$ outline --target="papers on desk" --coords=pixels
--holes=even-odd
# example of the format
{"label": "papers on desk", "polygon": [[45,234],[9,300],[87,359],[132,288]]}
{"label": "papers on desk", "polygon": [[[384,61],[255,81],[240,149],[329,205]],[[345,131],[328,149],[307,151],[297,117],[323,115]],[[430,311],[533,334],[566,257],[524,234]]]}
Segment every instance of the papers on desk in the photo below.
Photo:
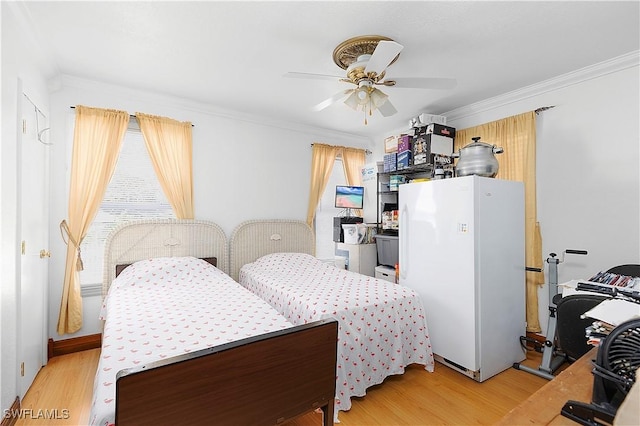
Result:
{"label": "papers on desk", "polygon": [[[625,322],[636,318],[640,318],[640,304],[627,300],[619,298],[611,298],[605,300],[593,308],[582,315],[583,318],[590,318],[594,320],[592,324],[586,328],[585,332],[588,344],[595,346],[600,345],[600,339],[604,338],[617,326]],[[592,294],[602,296],[607,296],[602,293],[580,290],[575,289],[579,283],[584,283],[595,284],[602,287],[616,288],[614,286],[582,280],[572,280],[558,285],[562,290],[562,296],[565,297],[577,294]]]}
{"label": "papers on desk", "polygon": [[583,317],[588,317],[608,324],[615,327],[626,321],[636,318],[640,318],[640,304],[620,299],[609,299],[602,302],[590,310],[584,313]]}
{"label": "papers on desk", "polygon": [[587,339],[587,344],[594,346],[599,346],[602,339],[607,337],[616,327],[625,322],[636,318],[640,318],[640,304],[625,300],[613,298],[605,300],[598,305],[583,314],[582,317],[596,319],[593,323],[585,329],[585,335]]}

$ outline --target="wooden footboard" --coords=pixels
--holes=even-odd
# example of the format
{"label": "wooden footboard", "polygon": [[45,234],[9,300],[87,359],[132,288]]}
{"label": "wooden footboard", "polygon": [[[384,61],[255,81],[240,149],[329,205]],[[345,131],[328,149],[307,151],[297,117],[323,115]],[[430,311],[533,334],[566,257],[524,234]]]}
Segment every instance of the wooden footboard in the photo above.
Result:
{"label": "wooden footboard", "polygon": [[338,325],[336,321],[319,321],[312,323],[254,337],[134,368],[123,370],[118,373],[116,385],[116,425],[122,425],[275,425],[317,408],[323,408],[324,425],[333,425]]}

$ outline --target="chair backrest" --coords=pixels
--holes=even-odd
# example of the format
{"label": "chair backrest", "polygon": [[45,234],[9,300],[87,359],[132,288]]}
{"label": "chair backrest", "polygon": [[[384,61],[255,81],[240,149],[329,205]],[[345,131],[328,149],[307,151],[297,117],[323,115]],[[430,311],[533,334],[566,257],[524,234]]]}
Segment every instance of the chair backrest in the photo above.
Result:
{"label": "chair backrest", "polygon": [[587,339],[585,334],[585,330],[594,320],[590,318],[581,318],[582,313],[583,314],[609,297],[591,294],[573,294],[559,300],[557,304],[557,335],[558,345],[562,351],[566,354],[570,361],[575,361],[590,350],[593,347],[587,343]]}
{"label": "chair backrest", "polygon": [[640,277],[640,264],[624,264],[613,267],[605,272],[621,275],[635,277]]}

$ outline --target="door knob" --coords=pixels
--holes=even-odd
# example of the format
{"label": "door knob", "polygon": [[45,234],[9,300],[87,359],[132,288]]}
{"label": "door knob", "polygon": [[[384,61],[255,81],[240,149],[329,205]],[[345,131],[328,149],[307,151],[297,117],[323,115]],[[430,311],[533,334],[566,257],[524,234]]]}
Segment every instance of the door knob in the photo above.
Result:
{"label": "door knob", "polygon": [[41,259],[47,257],[48,259],[51,255],[49,251],[44,249],[42,249],[39,254]]}

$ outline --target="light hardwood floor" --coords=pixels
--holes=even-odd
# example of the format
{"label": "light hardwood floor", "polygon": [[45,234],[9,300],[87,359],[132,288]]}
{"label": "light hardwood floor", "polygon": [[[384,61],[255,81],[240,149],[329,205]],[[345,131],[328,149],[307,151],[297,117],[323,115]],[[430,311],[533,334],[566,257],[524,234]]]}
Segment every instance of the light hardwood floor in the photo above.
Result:
{"label": "light hardwood floor", "polygon": [[[421,366],[411,365],[403,375],[388,377],[384,383],[368,389],[366,397],[353,399],[351,411],[339,413],[340,426],[385,425],[484,425],[493,424],[546,383],[546,380],[526,372],[510,368],[482,383],[478,383],[447,367],[437,363],[434,373],[426,372]],[[94,378],[100,351],[95,349],[52,358],[40,372],[22,402],[22,409],[31,410],[33,418],[41,409],[57,415],[58,419],[26,418],[18,420],[17,426],[70,425],[85,425],[89,416]],[[286,423],[290,426],[321,425],[321,414],[310,413]],[[540,354],[530,351],[524,364],[536,367],[540,364]]]}

